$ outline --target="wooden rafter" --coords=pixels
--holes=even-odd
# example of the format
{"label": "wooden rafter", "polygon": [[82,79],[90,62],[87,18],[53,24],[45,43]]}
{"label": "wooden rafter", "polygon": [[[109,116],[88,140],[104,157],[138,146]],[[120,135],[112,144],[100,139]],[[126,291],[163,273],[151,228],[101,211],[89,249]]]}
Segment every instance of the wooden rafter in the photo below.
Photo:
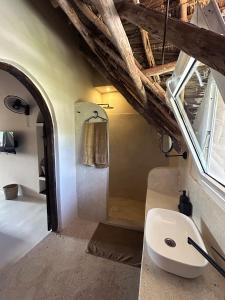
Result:
{"label": "wooden rafter", "polygon": [[99,30],[101,32],[110,40],[112,39],[112,38],[111,34],[106,25],[102,22],[98,16],[94,13],[93,12],[82,0],[76,0],[75,3],[78,8],[79,8],[86,18],[96,26]]}
{"label": "wooden rafter", "polygon": [[[70,20],[83,37],[94,53],[96,53],[96,47],[94,41],[94,39],[90,37],[90,34],[85,26],[81,22],[77,14],[71,4],[69,4],[67,0],[56,0],[58,4],[63,10],[66,13]],[[136,66],[136,70],[141,78],[152,92],[157,96],[164,102],[165,102],[165,92],[161,87],[161,86],[156,84],[156,83],[151,82]],[[113,52],[111,49],[110,52],[107,53],[111,55],[113,55],[114,61],[115,60],[124,66],[125,65],[122,60],[118,59],[120,58],[115,55],[117,54],[112,54]],[[95,42],[96,42],[100,43],[99,39],[95,38]],[[101,42],[102,49],[104,44],[102,43]],[[104,48],[107,49],[107,47]]]}
{"label": "wooden rafter", "polygon": [[[145,52],[146,58],[148,62],[149,67],[154,67],[156,65],[155,62],[155,61],[151,46],[149,34],[148,32],[141,28],[139,28],[142,40],[143,45]],[[153,77],[156,82],[158,82],[160,81],[160,77],[159,76],[155,76]],[[134,5],[135,4],[139,4],[140,3],[139,0],[133,0]]]}
{"label": "wooden rafter", "polygon": [[[173,127],[170,121],[169,123],[166,115],[166,119],[164,119],[164,115],[150,105],[147,107],[143,107],[142,103],[139,102],[137,97],[135,93],[135,89],[133,87],[131,79],[124,73],[119,73],[122,75],[118,78],[117,74],[118,70],[113,71],[113,67],[107,64],[106,68],[102,68],[101,64],[97,62],[100,59],[89,54],[90,55],[86,56],[88,61],[91,62],[92,66],[98,70],[105,77],[116,87],[127,100],[133,108],[139,112],[148,122],[156,126],[157,130],[162,130],[166,132],[172,136],[176,142],[180,143],[180,134],[175,121]],[[110,62],[110,60],[107,61]]]}
{"label": "wooden rafter", "polygon": [[[168,18],[167,29],[167,40],[181,50],[224,75],[225,75],[225,62],[224,58],[225,54],[225,36],[216,33],[199,27],[195,25],[172,18]],[[140,5],[135,5],[131,2],[123,1],[116,7],[121,17],[138,26],[143,28],[148,31],[152,32],[162,38],[164,31],[164,14],[145,7]]]}
{"label": "wooden rafter", "polygon": [[172,72],[173,71],[174,71],[176,65],[176,61],[172,62],[162,65],[160,65],[147,69],[143,70],[143,73],[147,76],[152,76],[161,75]]}
{"label": "wooden rafter", "polygon": [[[139,74],[142,81],[154,95],[156,95],[164,104],[166,100],[165,97],[165,92],[159,84],[153,82],[144,75],[141,70],[137,69]],[[126,71],[127,70],[125,62],[110,48],[100,40],[97,38],[95,38],[95,41],[98,45],[104,51],[121,67]]]}
{"label": "wooden rafter", "polygon": [[[144,116],[147,121],[156,126],[158,130],[163,130],[172,136],[179,144],[179,139],[180,131],[172,113],[167,105],[165,98],[165,92],[159,83],[153,81],[151,77],[149,79],[144,73],[143,68],[133,56],[133,61],[135,65],[135,70],[136,74],[140,79],[144,89],[146,97],[144,102],[140,94],[140,92],[134,84],[134,80],[127,65],[127,61],[124,59],[124,55],[121,54],[117,46],[118,41],[113,38],[113,32],[102,20],[103,16],[100,9],[101,17],[97,16],[92,9],[93,8],[80,0],[75,0],[76,6],[67,0],[55,0],[56,4],[64,11],[72,23],[82,36],[91,50],[98,63],[111,80],[111,81],[117,88],[122,93],[130,104]],[[93,25],[104,35],[100,35],[95,31],[90,31],[91,26],[86,27],[84,20],[84,16]],[[82,18],[80,17],[80,13],[82,13]]]}
{"label": "wooden rafter", "polygon": [[[106,25],[102,21],[101,19],[96,16],[88,6],[80,0],[76,0],[76,4],[78,7],[87,18],[87,19],[95,25],[98,29],[101,32],[107,37],[109,41],[113,42],[112,39],[111,35]],[[145,76],[143,68],[141,66],[135,58],[136,67],[137,66],[139,70],[137,70],[143,83],[147,85],[147,87],[151,90],[153,94],[160,98],[164,103],[165,101],[165,92],[159,84],[155,83],[150,79],[149,79]],[[101,47],[105,46],[100,41],[101,46]],[[96,38],[96,43],[100,40]],[[110,56],[113,52],[111,49],[110,54]],[[114,53],[114,61],[116,55]],[[105,47],[106,50],[109,47]],[[140,71],[141,69],[142,73]]]}
{"label": "wooden rafter", "polygon": [[180,9],[180,20],[186,22],[188,22],[188,1],[186,0],[181,0],[179,1]]}
{"label": "wooden rafter", "polygon": [[133,55],[133,53],[128,40],[126,33],[124,29],[121,21],[114,4],[114,0],[93,0],[93,2],[96,6],[109,30],[112,36],[112,38],[118,49],[122,57],[126,64],[128,72],[134,83],[136,87],[138,93],[145,104],[147,99],[147,98],[144,86],[142,83]]}
{"label": "wooden rafter", "polygon": [[[156,66],[154,57],[151,46],[149,34],[147,31],[141,28],[140,27],[140,31],[142,38],[142,40],[145,51],[146,56],[149,66],[150,67],[154,67]],[[160,77],[158,75],[154,75],[153,77],[156,82],[158,82],[160,81]]]}

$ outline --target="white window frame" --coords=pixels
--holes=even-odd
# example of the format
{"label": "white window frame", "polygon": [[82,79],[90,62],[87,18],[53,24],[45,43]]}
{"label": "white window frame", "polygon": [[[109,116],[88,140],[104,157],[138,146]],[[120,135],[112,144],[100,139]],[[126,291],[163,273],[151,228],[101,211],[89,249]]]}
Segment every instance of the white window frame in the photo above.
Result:
{"label": "white window frame", "polygon": [[[200,147],[194,134],[193,129],[189,122],[185,123],[180,112],[180,106],[178,107],[175,97],[183,84],[188,80],[188,75],[196,62],[195,59],[182,52],[181,51],[176,68],[172,77],[167,81],[167,99],[168,99],[181,130],[181,131],[191,153],[200,175],[200,184],[203,184],[212,195],[216,202],[225,209],[225,186],[217,181],[206,173],[200,155],[201,151],[197,151],[196,147]],[[211,0],[209,4],[203,8],[198,6],[192,19],[192,23],[201,27],[225,35],[225,24],[217,4],[216,0]],[[212,69],[213,76],[221,93],[225,97],[225,77]]]}
{"label": "white window frame", "polygon": [[181,131],[183,135],[191,153],[196,164],[201,178],[203,183],[214,192],[222,199],[224,203],[222,203],[225,209],[225,186],[221,183],[217,181],[212,177],[206,173],[204,162],[204,158],[200,156],[204,154],[200,147],[192,127],[189,121],[185,121],[184,117],[186,113],[181,111],[182,107],[178,103],[176,97],[179,93],[183,86],[185,85],[189,78],[188,74],[191,74],[191,69],[195,66],[195,62],[191,64],[189,64],[178,83],[173,93],[170,87],[172,80],[167,80],[167,94],[170,94],[169,100],[178,123],[180,125]]}

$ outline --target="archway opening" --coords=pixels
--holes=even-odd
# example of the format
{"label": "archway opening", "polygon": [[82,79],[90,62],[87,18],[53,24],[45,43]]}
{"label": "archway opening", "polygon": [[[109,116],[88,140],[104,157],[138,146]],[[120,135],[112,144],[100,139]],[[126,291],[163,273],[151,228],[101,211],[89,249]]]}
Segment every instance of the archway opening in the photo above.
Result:
{"label": "archway opening", "polygon": [[5,71],[17,79],[28,91],[32,96],[36,103],[40,111],[40,114],[43,118],[43,139],[44,143],[43,147],[44,155],[44,160],[42,163],[44,171],[45,179],[45,188],[44,192],[46,196],[47,212],[47,218],[48,230],[57,231],[58,229],[58,215],[57,208],[56,185],[55,157],[54,136],[54,129],[52,117],[48,107],[40,91],[33,81],[23,72],[16,67],[11,64],[4,62],[0,62],[0,70]]}

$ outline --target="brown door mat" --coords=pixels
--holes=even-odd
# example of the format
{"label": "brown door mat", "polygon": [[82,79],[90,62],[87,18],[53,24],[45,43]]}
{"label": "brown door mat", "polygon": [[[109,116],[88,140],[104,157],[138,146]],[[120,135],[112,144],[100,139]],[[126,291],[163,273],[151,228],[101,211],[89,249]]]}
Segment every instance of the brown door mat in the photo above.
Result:
{"label": "brown door mat", "polygon": [[86,252],[93,255],[126,264],[137,267],[141,266],[142,251],[143,243],[143,232],[132,230],[110,225],[99,223],[97,228],[88,244],[87,250]]}

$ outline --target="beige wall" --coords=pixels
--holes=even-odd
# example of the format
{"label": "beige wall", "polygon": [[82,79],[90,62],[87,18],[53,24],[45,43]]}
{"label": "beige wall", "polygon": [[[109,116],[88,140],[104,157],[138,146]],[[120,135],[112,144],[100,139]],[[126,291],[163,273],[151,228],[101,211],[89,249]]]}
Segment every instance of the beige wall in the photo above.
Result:
{"label": "beige wall", "polygon": [[107,110],[107,112],[109,119],[109,143],[110,157],[109,180],[109,197],[118,197],[134,199],[141,201],[145,201],[146,195],[148,173],[152,169],[159,166],[166,166],[168,161],[160,151],[159,144],[159,138],[155,129],[146,122],[140,115],[136,113],[119,92],[115,92],[102,94],[102,103],[108,103],[115,108]]}
{"label": "beige wall", "polygon": [[75,133],[74,102],[86,96],[91,87],[91,81],[89,68],[77,50],[77,43],[75,39],[75,32],[62,17],[62,12],[53,8],[50,1],[42,0],[2,0],[0,14],[0,39],[1,43],[0,52],[0,60],[4,61],[8,61],[15,65],[24,72],[36,83],[47,103],[53,117],[55,133],[56,160],[57,182],[57,194],[61,225],[64,226],[76,216],[77,208],[76,194],[75,147]]}
{"label": "beige wall", "polygon": [[[18,147],[16,150],[17,154],[12,154],[0,153],[0,186],[1,188],[7,184],[16,183],[20,185],[22,189],[22,193],[31,196],[35,197],[39,196],[39,179],[38,161],[37,150],[36,127],[36,121],[39,110],[33,98],[26,89],[19,81],[5,71],[0,70],[0,131],[14,131],[16,137],[18,142]],[[15,95],[20,97],[27,101],[31,108],[31,113],[29,117],[19,114],[14,113],[5,107],[4,102],[4,98],[9,95]],[[26,168],[25,166],[30,166]]]}

